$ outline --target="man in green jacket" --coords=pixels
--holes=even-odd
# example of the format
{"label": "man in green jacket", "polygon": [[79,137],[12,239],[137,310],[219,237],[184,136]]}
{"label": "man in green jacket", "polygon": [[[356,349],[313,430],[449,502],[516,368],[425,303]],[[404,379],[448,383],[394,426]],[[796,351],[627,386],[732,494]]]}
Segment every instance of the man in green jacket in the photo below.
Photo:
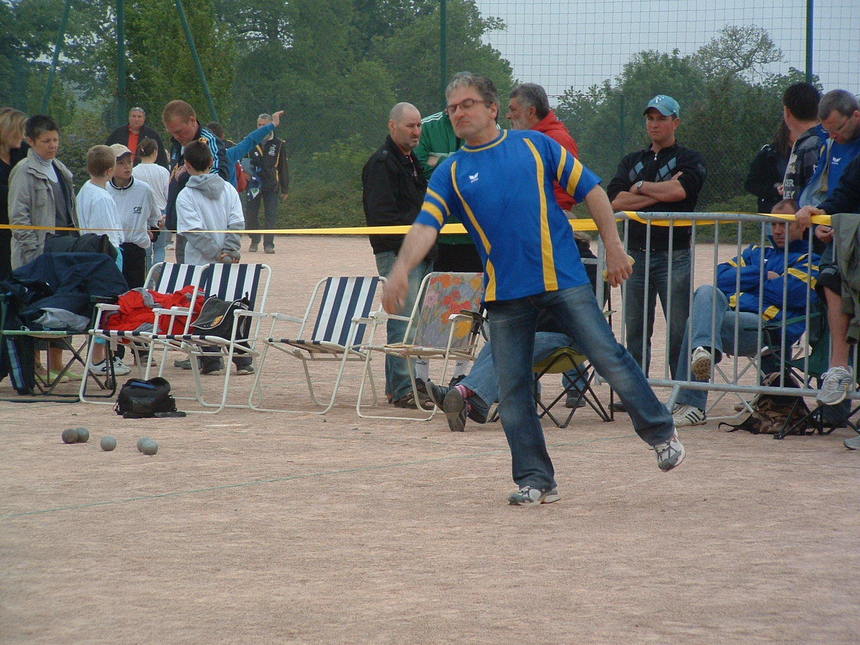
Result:
{"label": "man in green jacket", "polygon": [[[438,164],[460,148],[462,142],[455,134],[447,113],[443,111],[422,118],[422,132],[418,145],[414,151],[428,180]],[[469,235],[465,234],[456,234],[452,235],[440,235],[438,239],[438,254],[433,267],[434,271],[457,272],[483,272],[483,266],[477,251]],[[449,224],[458,221],[451,217]]]}

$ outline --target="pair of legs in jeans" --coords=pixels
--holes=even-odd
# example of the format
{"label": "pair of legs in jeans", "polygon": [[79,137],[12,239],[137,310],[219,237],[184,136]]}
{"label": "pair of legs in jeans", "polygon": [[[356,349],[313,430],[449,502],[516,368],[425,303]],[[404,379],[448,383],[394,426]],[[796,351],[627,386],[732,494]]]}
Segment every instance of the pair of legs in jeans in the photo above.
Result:
{"label": "pair of legs in jeans", "polygon": [[[403,400],[412,393],[412,387],[406,360],[398,357],[386,355],[385,362],[386,385],[385,390],[388,399],[391,403]],[[432,271],[432,261],[424,260],[415,267],[409,274],[408,282],[409,287],[402,311],[397,313],[407,316],[411,314],[423,278]],[[397,255],[395,251],[385,251],[375,254],[375,258],[379,275],[385,278],[389,275],[394,265]],[[387,343],[405,342],[404,336],[408,322],[399,320],[387,320]]]}
{"label": "pair of legs in jeans", "polygon": [[[690,278],[690,249],[672,250],[671,259],[668,251],[650,251],[650,262],[646,264],[646,250],[628,250],[629,255],[634,259],[633,272],[626,284],[624,307],[627,347],[631,355],[647,376],[649,372],[651,353],[651,338],[653,331],[656,301],[659,296],[669,332],[667,354],[670,371],[674,379],[689,310]],[[671,312],[667,310],[671,293]],[[646,268],[648,268],[648,278],[646,283]],[[643,340],[645,345],[643,356]]]}
{"label": "pair of legs in jeans", "polygon": [[[468,417],[479,423],[487,423],[490,406],[499,401],[499,387],[494,365],[492,339],[482,347],[468,375],[459,383],[475,393],[468,398]],[[552,332],[539,331],[535,334],[532,364],[548,358],[553,352],[562,347],[575,346],[574,342],[567,334]],[[586,384],[582,383],[582,378],[576,370],[572,370],[564,375],[565,383],[570,384],[580,392],[585,389]]]}
{"label": "pair of legs in jeans", "polygon": [[555,488],[554,471],[534,404],[532,363],[538,315],[545,310],[585,352],[594,367],[617,393],[628,410],[635,430],[644,441],[652,446],[670,441],[674,433],[672,418],[665,406],[656,398],[643,373],[626,349],[618,343],[597,303],[590,284],[513,300],[488,302],[490,334],[494,347],[494,366],[499,389],[501,419],[512,456],[512,476],[517,485],[549,490]]}
{"label": "pair of legs in jeans", "polygon": [[[732,311],[726,295],[713,285],[704,285],[696,289],[689,321],[689,327],[684,335],[675,373],[676,380],[683,381],[690,380],[690,361],[692,350],[702,346],[709,350],[716,364],[725,352],[736,356],[755,356],[759,353],[758,330],[763,321],[757,313]],[[680,389],[675,404],[692,406],[704,412],[706,408],[708,392],[704,390]],[[779,356],[769,353],[762,356],[762,370],[766,373],[779,371]],[[763,332],[763,342],[768,343],[767,333]],[[735,346],[735,332],[737,328],[737,346]]]}

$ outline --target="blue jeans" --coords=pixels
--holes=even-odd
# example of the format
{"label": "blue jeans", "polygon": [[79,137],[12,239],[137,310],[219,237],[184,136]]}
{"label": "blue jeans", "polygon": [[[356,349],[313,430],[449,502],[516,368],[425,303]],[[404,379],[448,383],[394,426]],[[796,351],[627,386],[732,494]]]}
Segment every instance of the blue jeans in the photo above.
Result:
{"label": "blue jeans", "polygon": [[[739,356],[754,356],[759,352],[758,337],[758,326],[763,322],[758,314],[750,312],[737,312],[730,309],[728,300],[724,293],[712,285],[703,285],[695,290],[689,327],[684,335],[676,372],[676,379],[680,381],[689,381],[690,354],[695,347],[705,347],[711,349],[715,362],[719,362],[723,353]],[[704,390],[681,389],[676,399],[676,403],[694,406],[702,410],[706,409],[708,392]],[[762,359],[762,368],[767,372],[779,370],[779,358],[766,354]],[[735,329],[736,325],[738,330],[737,348],[735,346]],[[765,335],[762,342],[767,343],[768,339]]]}
{"label": "blue jeans", "polygon": [[[658,294],[669,331],[668,348],[669,368],[674,378],[689,309],[690,277],[690,249],[673,250],[671,277],[669,270],[669,251],[651,251],[646,300],[646,252],[638,250],[627,251],[634,259],[633,273],[627,282],[624,305],[627,347],[634,360],[639,364],[646,375],[649,371],[656,300]],[[667,311],[669,293],[671,293],[671,312]],[[643,339],[645,343],[645,355],[643,360]],[[644,323],[647,314],[647,328]]]}
{"label": "blue jeans", "polygon": [[165,261],[165,254],[166,246],[169,244],[172,237],[172,233],[166,230],[161,230],[150,248],[151,256],[149,259],[149,266]]}
{"label": "blue jeans", "polygon": [[[385,359],[386,394],[390,401],[395,401],[407,395],[412,389],[406,360],[398,357],[387,355]],[[397,313],[407,316],[411,314],[422,280],[432,269],[432,261],[424,260],[410,272],[408,281],[409,287],[407,296],[402,311]],[[386,278],[390,273],[396,260],[396,251],[385,251],[376,254],[375,259],[379,275]],[[408,322],[396,320],[389,320],[387,324],[387,343],[403,342]]]}
{"label": "blue jeans", "polygon": [[499,390],[501,420],[512,455],[512,476],[518,486],[529,485],[543,489],[555,487],[554,472],[532,396],[532,358],[534,354],[536,321],[540,310],[547,310],[577,345],[583,348],[591,363],[617,393],[628,410],[635,430],[643,440],[651,445],[669,440],[674,432],[672,417],[650,388],[642,371],[624,347],[618,343],[597,303],[590,284],[577,287],[511,300],[486,303],[489,316],[490,333],[494,347],[493,358]]}
{"label": "blue jeans", "polygon": [[[476,358],[468,375],[460,382],[479,396],[487,406],[499,400],[499,387],[494,365],[491,340],[484,345]],[[537,332],[535,336],[532,363],[538,362],[546,358],[559,348],[574,345],[573,340],[565,334],[552,332]],[[575,370],[570,370],[571,377],[565,375],[566,384],[572,382],[578,390],[582,379]],[[484,417],[487,410],[479,404]]]}

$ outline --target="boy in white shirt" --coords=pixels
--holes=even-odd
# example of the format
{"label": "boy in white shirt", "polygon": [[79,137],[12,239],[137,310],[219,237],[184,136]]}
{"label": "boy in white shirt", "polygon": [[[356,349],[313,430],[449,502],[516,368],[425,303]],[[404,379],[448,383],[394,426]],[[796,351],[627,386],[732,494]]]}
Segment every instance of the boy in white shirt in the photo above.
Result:
{"label": "boy in white shirt", "polygon": [[[186,185],[179,193],[176,201],[177,233],[185,237],[186,243],[184,262],[201,265],[212,263],[238,263],[240,258],[240,231],[244,230],[245,224],[240,198],[235,188],[216,174],[209,172],[213,162],[208,141],[203,138],[186,145],[183,151],[186,170],[190,176]],[[201,359],[200,370],[204,374],[220,371],[223,367],[220,356]],[[234,356],[233,361],[236,365],[238,374],[252,374],[251,356]],[[227,233],[213,231],[232,231]]]}
{"label": "boy in white shirt", "polygon": [[[97,145],[89,149],[87,155],[87,169],[90,179],[82,186],[76,198],[76,206],[80,227],[87,233],[106,234],[117,251],[117,266],[122,268],[121,227],[117,217],[115,202],[107,191],[106,187],[114,173],[115,165],[115,155],[109,146]],[[110,368],[105,359],[105,342],[98,342],[94,345],[91,360],[90,371],[98,375],[105,376],[109,374]],[[118,357],[113,360],[113,373],[118,376],[127,374],[131,371]]]}
{"label": "boy in white shirt", "polygon": [[116,204],[117,214],[123,230],[121,244],[123,251],[123,273],[130,289],[143,286],[146,274],[146,255],[151,243],[150,230],[158,228],[162,215],[156,205],[154,194],[149,185],[142,181],[134,179],[132,175],[132,153],[125,145],[116,143],[110,147],[116,158],[116,169],[106,188]]}

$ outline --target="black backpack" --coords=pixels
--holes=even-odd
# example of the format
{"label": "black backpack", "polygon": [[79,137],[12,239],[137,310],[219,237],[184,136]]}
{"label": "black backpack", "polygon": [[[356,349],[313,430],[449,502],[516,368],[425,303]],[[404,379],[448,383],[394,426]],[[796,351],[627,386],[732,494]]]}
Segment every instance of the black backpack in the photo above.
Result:
{"label": "black backpack", "polygon": [[175,400],[170,394],[170,383],[162,377],[155,377],[148,380],[134,378],[127,381],[120,390],[115,407],[116,413],[126,418],[148,418],[162,416],[184,416],[183,412],[177,412]]}

